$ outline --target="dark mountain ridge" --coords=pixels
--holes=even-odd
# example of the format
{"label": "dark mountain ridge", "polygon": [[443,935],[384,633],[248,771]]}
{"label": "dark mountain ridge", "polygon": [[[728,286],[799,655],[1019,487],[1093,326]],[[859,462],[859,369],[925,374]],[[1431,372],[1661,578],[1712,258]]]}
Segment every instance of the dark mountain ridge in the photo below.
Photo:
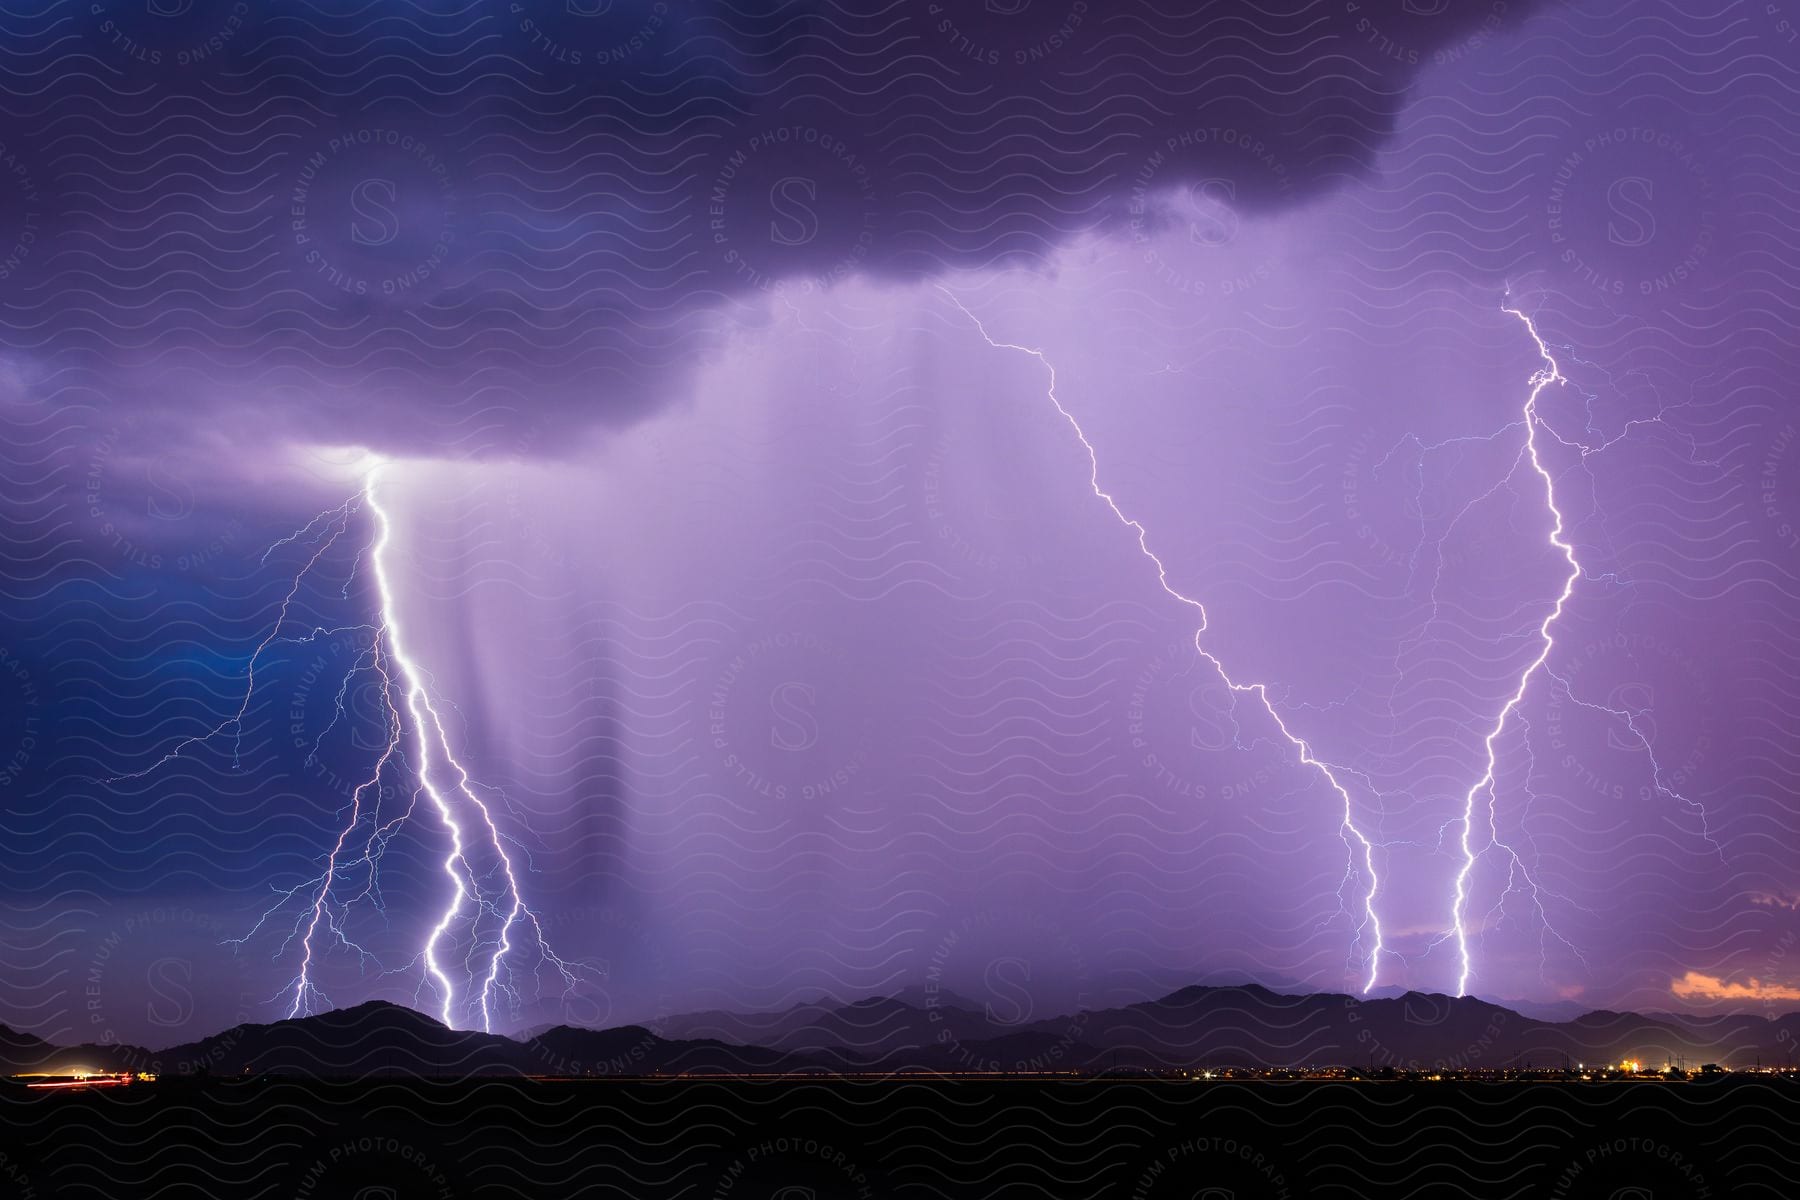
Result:
{"label": "dark mountain ridge", "polygon": [[1372,999],[1333,994],[1285,995],[1253,985],[1185,987],[1157,1000],[1033,1021],[1003,1021],[956,993],[919,990],[843,1003],[820,999],[776,1013],[742,1014],[716,1010],[600,1030],[557,1025],[512,1037],[450,1028],[404,1006],[379,1001],[268,1024],[242,1024],[197,1041],[157,1050],[119,1044],[62,1046],[0,1026],[0,1067],[7,1074],[88,1070],[231,1076],[266,1073],[322,1078],[417,1076],[626,1075],[925,1070],[1076,1070],[1327,1066],[1474,1069],[1618,1062],[1748,1065],[1790,1063],[1800,1042],[1800,1012],[1773,1019],[1747,1014],[1698,1017],[1592,1011],[1565,1022],[1536,1019],[1479,999],[1418,992]]}

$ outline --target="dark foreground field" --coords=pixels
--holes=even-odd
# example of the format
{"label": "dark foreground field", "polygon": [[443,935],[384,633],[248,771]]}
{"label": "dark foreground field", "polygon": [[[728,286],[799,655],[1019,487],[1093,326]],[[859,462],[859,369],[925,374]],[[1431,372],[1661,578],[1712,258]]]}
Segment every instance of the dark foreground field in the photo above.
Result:
{"label": "dark foreground field", "polygon": [[492,1196],[816,1200],[844,1197],[1092,1197],[1248,1200],[1258,1197],[1594,1197],[1615,1200],[1794,1195],[1800,1172],[1800,1086],[1772,1078],[1741,1078],[1715,1083],[1554,1084],[1269,1082],[856,1080],[671,1080],[312,1083],[301,1082],[179,1083],[57,1094],[0,1091],[6,1141],[0,1188],[9,1198],[197,1196],[393,1200]]}

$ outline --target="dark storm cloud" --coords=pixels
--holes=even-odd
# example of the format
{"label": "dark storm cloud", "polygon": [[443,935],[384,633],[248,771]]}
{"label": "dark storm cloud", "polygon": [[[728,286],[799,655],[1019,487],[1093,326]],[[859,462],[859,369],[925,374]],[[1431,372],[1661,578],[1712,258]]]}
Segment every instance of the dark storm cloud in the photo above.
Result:
{"label": "dark storm cloud", "polygon": [[155,0],[132,4],[61,4],[5,14],[5,168],[5,327],[14,350],[63,383],[83,371],[116,403],[210,417],[239,442],[288,435],[442,453],[541,453],[559,428],[630,417],[682,382],[679,367],[707,351],[718,312],[736,298],[865,275],[909,280],[945,269],[1042,262],[1071,233],[1158,221],[1154,195],[1188,187],[1203,205],[1269,209],[1300,202],[1365,169],[1420,66],[1455,57],[1524,19],[1533,3],[1451,4],[1443,0],[1179,5],[1061,1],[689,4],[668,0],[261,6],[234,0]]}

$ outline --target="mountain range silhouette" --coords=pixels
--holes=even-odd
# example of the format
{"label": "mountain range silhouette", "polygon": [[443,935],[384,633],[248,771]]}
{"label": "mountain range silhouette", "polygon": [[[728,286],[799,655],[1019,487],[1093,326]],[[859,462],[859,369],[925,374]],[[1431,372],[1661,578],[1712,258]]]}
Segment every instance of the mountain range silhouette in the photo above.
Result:
{"label": "mountain range silhouette", "polygon": [[1183,988],[1157,1000],[1036,1020],[1006,1020],[956,992],[920,988],[843,1003],[823,999],[771,1013],[703,1011],[601,1030],[555,1025],[508,1036],[453,1029],[405,1006],[381,1001],[273,1023],[238,1025],[194,1042],[157,1049],[121,1044],[60,1045],[0,1025],[0,1073],[122,1071],[233,1076],[267,1073],[316,1078],[815,1073],[907,1071],[1080,1071],[1337,1065],[1381,1069],[1556,1067],[1636,1059],[1648,1065],[1718,1063],[1731,1067],[1791,1062],[1800,1039],[1800,1016],[1636,1014],[1599,1010],[1565,1021],[1537,1019],[1479,999],[1411,992],[1392,998],[1363,999],[1337,994],[1283,995],[1256,985]]}

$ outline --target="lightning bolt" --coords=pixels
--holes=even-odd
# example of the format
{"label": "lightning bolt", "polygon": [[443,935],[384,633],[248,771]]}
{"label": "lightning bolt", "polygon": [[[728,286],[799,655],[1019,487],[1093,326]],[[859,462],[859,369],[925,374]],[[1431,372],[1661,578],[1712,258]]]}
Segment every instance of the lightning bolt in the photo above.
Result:
{"label": "lightning bolt", "polygon": [[[1457,996],[1466,995],[1473,968],[1465,912],[1469,897],[1468,877],[1487,847],[1477,851],[1471,842],[1478,796],[1487,795],[1488,845],[1504,850],[1510,858],[1508,883],[1500,902],[1513,890],[1513,876],[1524,878],[1542,914],[1541,888],[1515,850],[1499,839],[1494,814],[1497,761],[1495,744],[1522,703],[1534,676],[1541,670],[1561,687],[1573,703],[1617,719],[1635,738],[1649,760],[1654,788],[1698,813],[1703,837],[1722,858],[1723,850],[1712,834],[1706,807],[1664,784],[1663,768],[1647,735],[1637,723],[1643,712],[1600,705],[1576,698],[1568,680],[1547,665],[1555,645],[1553,627],[1565,610],[1579,581],[1588,577],[1571,543],[1564,539],[1565,518],[1558,505],[1554,478],[1541,459],[1538,438],[1540,431],[1562,446],[1578,451],[1584,461],[1624,440],[1637,426],[1660,424],[1665,412],[1628,422],[1618,434],[1596,447],[1562,438],[1538,413],[1538,400],[1549,385],[1569,383],[1531,317],[1519,309],[1503,305],[1502,311],[1519,318],[1530,335],[1544,365],[1530,377],[1521,419],[1526,433],[1523,454],[1543,484],[1546,507],[1553,520],[1547,543],[1562,557],[1568,569],[1551,609],[1538,627],[1539,651],[1524,669],[1511,696],[1505,701],[1484,741],[1485,769],[1465,795],[1460,837],[1463,864],[1456,877],[1452,913],[1460,963]],[[1590,398],[1589,429],[1593,425]]]}
{"label": "lightning bolt", "polygon": [[[314,547],[279,606],[274,626],[249,657],[244,696],[236,712],[206,733],[184,738],[148,768],[116,779],[137,779],[230,730],[233,734],[233,766],[239,766],[238,746],[256,687],[257,666],[271,645],[352,630],[371,631],[374,644],[352,663],[337,694],[333,725],[341,718],[351,678],[367,669],[377,675],[387,740],[368,773],[352,793],[345,820],[319,874],[292,888],[276,889],[276,899],[245,936],[228,941],[240,947],[298,898],[304,902],[277,954],[299,940],[299,966],[290,986],[289,1017],[300,1016],[330,1004],[313,977],[325,936],[369,960],[374,957],[350,940],[343,927],[350,908],[367,897],[380,908],[377,868],[388,841],[411,816],[421,793],[429,802],[450,843],[441,865],[448,883],[448,902],[414,958],[397,972],[422,964],[419,987],[434,992],[442,1022],[456,1028],[460,1005],[477,1013],[481,1029],[491,1032],[498,999],[518,1000],[512,958],[522,942],[536,947],[541,962],[552,966],[570,994],[593,968],[559,957],[547,942],[539,915],[525,903],[515,845],[457,757],[425,672],[405,648],[387,555],[396,531],[377,494],[380,460],[366,475],[360,493],[270,546],[262,561],[280,547],[297,542]],[[358,554],[352,576],[367,563],[374,585],[379,619],[370,625],[315,628],[302,637],[282,636],[302,584],[365,508],[372,515],[374,535]],[[383,821],[380,811],[381,779],[396,762],[410,766],[416,787],[413,806]],[[471,979],[470,995],[462,1000],[440,947],[456,936],[470,941],[462,969]],[[347,878],[367,876],[357,895],[338,900],[333,893]],[[355,857],[347,857],[358,829],[367,824],[370,831]],[[411,754],[401,747],[410,728]]]}
{"label": "lightning bolt", "polygon": [[169,762],[181,757],[188,748],[208,742],[229,729],[233,731],[233,769],[239,768],[243,724],[255,689],[255,672],[262,655],[272,644],[282,639],[278,636],[288,619],[289,611],[306,576],[344,533],[350,515],[348,503],[321,513],[300,530],[270,546],[261,559],[264,564],[273,551],[310,533],[324,521],[326,530],[333,528],[331,518],[336,518],[337,527],[296,576],[292,586],[279,605],[276,621],[265,638],[253,651],[247,664],[247,683],[243,700],[235,714],[205,733],[181,739],[174,747],[149,766],[141,770],[109,777],[107,783],[136,780],[150,775]]}
{"label": "lightning bolt", "polygon": [[[452,885],[452,899],[421,949],[427,974],[438,984],[445,1024],[452,1024],[454,989],[436,954],[438,945],[456,923],[465,904],[470,903],[501,922],[492,937],[493,949],[477,997],[483,1030],[491,1030],[493,992],[508,986],[501,981],[504,961],[511,950],[514,927],[525,924],[540,952],[572,990],[578,982],[576,967],[557,956],[547,944],[538,914],[525,905],[513,859],[488,805],[477,794],[468,770],[454,757],[446,730],[417,665],[405,654],[384,553],[393,537],[392,523],[376,497],[377,468],[367,476],[362,498],[376,518],[378,533],[369,557],[379,599],[382,627],[389,653],[398,666],[416,738],[418,779],[450,835],[451,848],[442,865]],[[466,848],[467,840],[455,812],[456,803],[467,807],[486,832],[484,849],[492,852],[501,881],[485,894]],[[448,790],[432,780],[434,752],[454,778]]]}
{"label": "lightning bolt", "polygon": [[1376,986],[1383,949],[1382,929],[1374,905],[1380,882],[1372,856],[1376,844],[1363,834],[1355,823],[1352,796],[1337,774],[1355,774],[1347,768],[1320,760],[1305,739],[1292,732],[1269,698],[1265,683],[1238,683],[1228,673],[1223,663],[1206,648],[1203,639],[1210,626],[1204,603],[1177,590],[1169,581],[1166,565],[1149,546],[1147,528],[1124,512],[1112,494],[1101,486],[1098,453],[1073,414],[1062,403],[1056,393],[1056,369],[1041,349],[997,341],[989,334],[980,319],[947,288],[937,287],[972,323],[990,347],[1021,352],[1035,358],[1049,374],[1047,397],[1075,434],[1087,454],[1090,466],[1090,488],[1122,524],[1135,532],[1138,548],[1156,569],[1159,585],[1167,595],[1196,612],[1198,620],[1193,641],[1197,654],[1213,668],[1234,695],[1253,694],[1304,765],[1315,768],[1343,803],[1344,811],[1340,830],[1351,856],[1345,880],[1354,872],[1358,848],[1369,883],[1362,899],[1363,918],[1356,928],[1359,944],[1365,928],[1372,930],[1373,947],[1368,956],[1368,974],[1362,990],[1366,994]]}
{"label": "lightning bolt", "polygon": [[[348,943],[337,920],[328,917],[330,895],[340,869],[339,856],[344,853],[346,842],[363,819],[363,795],[371,788],[379,789],[380,776],[400,746],[401,728],[389,719],[387,743],[370,776],[356,787],[352,795],[350,815],[326,861],[302,939],[302,958],[294,985],[293,1001],[288,1014],[291,1019],[309,1012],[312,999],[324,1001],[325,997],[311,982],[315,937],[322,921],[329,920],[340,941]],[[395,710],[392,699],[393,682],[377,647],[371,651],[373,667],[380,675],[384,712],[391,717]],[[356,865],[368,864],[371,889],[375,878],[373,847],[379,833],[372,835]],[[358,668],[354,665],[343,681],[346,688]]]}
{"label": "lightning bolt", "polygon": [[1506,849],[1512,860],[1511,870],[1521,872],[1536,893],[1536,886],[1518,855],[1499,841],[1494,822],[1494,796],[1497,767],[1496,742],[1526,694],[1533,676],[1545,665],[1554,647],[1553,626],[1561,616],[1583,572],[1572,545],[1564,539],[1565,521],[1557,502],[1553,477],[1543,463],[1539,452],[1538,433],[1543,424],[1537,409],[1539,397],[1550,384],[1567,382],[1530,317],[1520,310],[1505,306],[1502,310],[1519,318],[1533,339],[1544,365],[1530,377],[1523,412],[1526,457],[1543,483],[1546,505],[1554,521],[1547,539],[1569,566],[1556,600],[1538,628],[1539,650],[1522,672],[1513,693],[1505,701],[1483,741],[1485,770],[1466,792],[1459,840],[1464,862],[1456,877],[1452,914],[1460,962],[1457,996],[1465,996],[1472,967],[1468,931],[1464,916],[1468,898],[1468,879],[1479,857],[1472,844],[1477,797],[1486,791],[1490,844]]}

